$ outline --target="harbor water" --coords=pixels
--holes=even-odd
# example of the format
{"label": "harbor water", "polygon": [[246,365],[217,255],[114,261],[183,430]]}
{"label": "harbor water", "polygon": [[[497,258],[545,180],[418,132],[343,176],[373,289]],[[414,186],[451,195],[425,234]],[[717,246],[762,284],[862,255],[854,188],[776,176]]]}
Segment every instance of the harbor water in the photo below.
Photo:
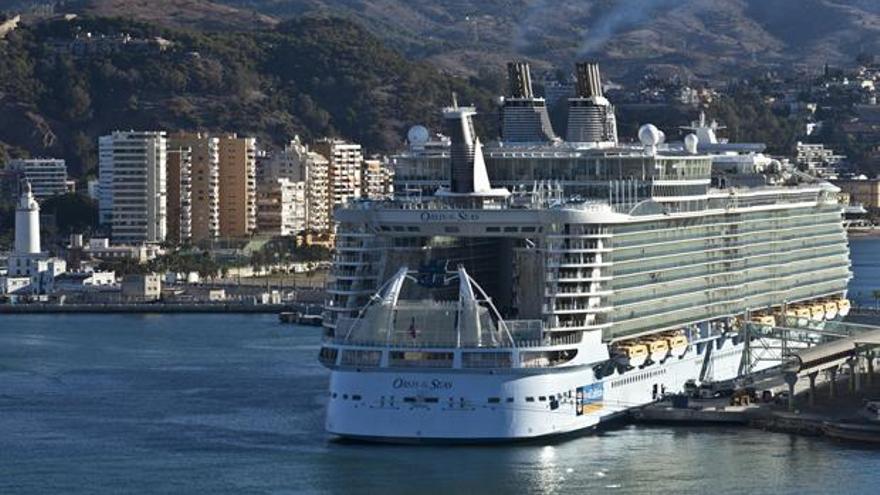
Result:
{"label": "harbor water", "polygon": [[[623,426],[559,442],[483,447],[412,447],[338,443],[323,432],[323,412],[327,391],[327,372],[316,363],[320,329],[279,324],[274,315],[4,315],[0,317],[0,493],[402,493],[435,494],[468,493],[764,493],[773,494],[870,493],[880,482],[880,452],[819,438],[799,437],[731,427],[670,428]],[[851,295],[865,305],[873,303],[871,291],[880,288],[880,239],[866,238],[851,241],[856,274]]]}

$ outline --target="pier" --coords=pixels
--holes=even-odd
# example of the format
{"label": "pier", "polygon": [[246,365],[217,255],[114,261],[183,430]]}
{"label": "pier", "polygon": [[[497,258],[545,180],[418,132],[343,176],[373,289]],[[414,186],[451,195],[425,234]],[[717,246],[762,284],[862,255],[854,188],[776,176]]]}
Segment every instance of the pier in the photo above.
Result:
{"label": "pier", "polygon": [[67,304],[42,304],[38,303],[18,304],[6,304],[0,305],[0,315],[7,314],[67,314],[71,313],[88,314],[162,313],[190,314],[223,313],[254,314],[278,313],[290,311],[305,311],[312,305],[294,304],[255,304],[233,303],[177,303],[152,302],[146,303]]}
{"label": "pier", "polygon": [[[693,400],[679,396],[646,406],[632,413],[636,422],[684,425],[717,424],[737,425],[795,434],[822,435],[834,438],[867,442],[880,442],[880,416],[871,417],[862,410],[866,402],[880,396],[880,377],[876,376],[875,360],[880,356],[876,350],[880,343],[880,326],[828,321],[821,327],[771,327],[747,324],[746,334],[761,335],[753,340],[757,348],[770,349],[770,336],[777,344],[771,348],[781,350],[781,365],[770,372],[746,378],[741,385],[752,393],[739,392],[733,396],[742,404],[732,405],[733,398],[720,398],[705,400]],[[745,362],[746,369],[755,362]]]}

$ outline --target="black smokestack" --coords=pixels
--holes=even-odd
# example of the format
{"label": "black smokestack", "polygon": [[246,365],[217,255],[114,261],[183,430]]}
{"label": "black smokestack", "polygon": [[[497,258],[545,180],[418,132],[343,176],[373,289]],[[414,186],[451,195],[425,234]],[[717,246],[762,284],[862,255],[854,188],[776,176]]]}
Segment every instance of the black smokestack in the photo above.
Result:
{"label": "black smokestack", "polygon": [[598,97],[602,97],[603,95],[601,80],[598,63],[581,62],[576,64],[577,90],[577,97],[583,98]]}
{"label": "black smokestack", "polygon": [[533,92],[529,64],[524,62],[509,62],[507,66],[508,72],[509,93],[511,98],[533,98]]}

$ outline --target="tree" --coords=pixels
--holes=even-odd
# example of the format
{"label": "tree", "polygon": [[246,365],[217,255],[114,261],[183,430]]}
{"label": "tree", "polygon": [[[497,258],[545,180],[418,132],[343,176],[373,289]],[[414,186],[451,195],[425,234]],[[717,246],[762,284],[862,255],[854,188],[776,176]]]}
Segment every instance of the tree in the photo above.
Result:
{"label": "tree", "polygon": [[60,234],[64,235],[93,232],[98,227],[98,207],[95,201],[88,197],[80,194],[63,194],[46,199],[41,205],[41,212],[54,215],[58,229]]}

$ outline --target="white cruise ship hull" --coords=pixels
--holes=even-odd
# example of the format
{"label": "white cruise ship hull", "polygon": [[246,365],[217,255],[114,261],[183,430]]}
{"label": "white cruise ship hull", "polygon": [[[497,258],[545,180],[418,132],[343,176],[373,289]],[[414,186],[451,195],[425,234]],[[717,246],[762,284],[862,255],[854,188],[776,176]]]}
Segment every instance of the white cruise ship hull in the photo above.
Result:
{"label": "white cruise ship hull", "polygon": [[[331,372],[326,431],[341,437],[373,441],[409,443],[476,443],[524,440],[575,433],[591,429],[632,409],[655,401],[664,393],[682,392],[686,381],[698,379],[704,364],[704,354],[698,354],[694,345],[682,358],[670,357],[666,362],[596,380],[592,366],[576,366],[551,369],[527,369],[484,371],[464,370],[336,369]],[[745,345],[728,340],[720,349],[713,349],[708,369],[714,382],[737,378]]]}

